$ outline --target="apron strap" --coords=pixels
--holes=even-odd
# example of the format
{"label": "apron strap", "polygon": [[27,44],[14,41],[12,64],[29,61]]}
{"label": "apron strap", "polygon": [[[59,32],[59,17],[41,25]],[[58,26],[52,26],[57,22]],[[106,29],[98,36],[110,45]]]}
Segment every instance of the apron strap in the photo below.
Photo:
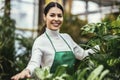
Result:
{"label": "apron strap", "polygon": [[[50,41],[56,53],[56,50],[54,46],[52,41],[46,32],[45,33],[46,35]],[[72,51],[72,50],[70,46],[64,38],[60,35],[60,36],[64,41],[67,45],[71,51]]]}
{"label": "apron strap", "polygon": [[56,50],[52,42],[52,41],[46,32],[45,33],[49,40],[52,45],[52,48],[53,46],[55,53],[56,51]]}
{"label": "apron strap", "polygon": [[70,46],[64,38],[60,35],[62,39],[63,39],[70,49],[72,51],[71,47]]}

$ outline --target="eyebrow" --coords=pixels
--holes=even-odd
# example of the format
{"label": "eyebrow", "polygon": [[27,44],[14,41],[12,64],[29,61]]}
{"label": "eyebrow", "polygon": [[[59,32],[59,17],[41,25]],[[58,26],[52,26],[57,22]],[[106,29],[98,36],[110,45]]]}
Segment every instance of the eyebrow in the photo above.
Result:
{"label": "eyebrow", "polygon": [[[55,13],[49,13],[52,14],[57,14]],[[56,13],[59,14],[63,14],[61,13]]]}

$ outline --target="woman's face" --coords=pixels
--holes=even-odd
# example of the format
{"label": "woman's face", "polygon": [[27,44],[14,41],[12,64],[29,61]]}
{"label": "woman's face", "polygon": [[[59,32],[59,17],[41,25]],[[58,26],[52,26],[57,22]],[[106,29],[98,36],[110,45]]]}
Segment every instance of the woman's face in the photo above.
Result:
{"label": "woman's face", "polygon": [[58,30],[61,26],[63,22],[63,15],[62,10],[56,7],[52,7],[48,12],[46,16],[44,16],[44,19],[46,23],[47,28],[51,29],[52,30]]}

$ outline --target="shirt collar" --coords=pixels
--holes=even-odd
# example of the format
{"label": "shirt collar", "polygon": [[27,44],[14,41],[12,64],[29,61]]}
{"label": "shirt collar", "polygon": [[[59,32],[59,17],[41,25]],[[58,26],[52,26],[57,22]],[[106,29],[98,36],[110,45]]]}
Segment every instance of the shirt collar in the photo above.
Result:
{"label": "shirt collar", "polygon": [[49,36],[54,37],[59,37],[59,30],[53,31],[55,30],[51,30],[47,28],[46,27],[46,32]]}

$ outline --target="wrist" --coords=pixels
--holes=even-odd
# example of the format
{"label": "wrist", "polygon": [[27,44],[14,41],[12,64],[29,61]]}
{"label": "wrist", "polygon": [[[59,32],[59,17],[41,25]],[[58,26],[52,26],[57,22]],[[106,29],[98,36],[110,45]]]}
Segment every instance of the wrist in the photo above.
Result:
{"label": "wrist", "polygon": [[28,69],[26,69],[22,70],[30,74],[30,70]]}

